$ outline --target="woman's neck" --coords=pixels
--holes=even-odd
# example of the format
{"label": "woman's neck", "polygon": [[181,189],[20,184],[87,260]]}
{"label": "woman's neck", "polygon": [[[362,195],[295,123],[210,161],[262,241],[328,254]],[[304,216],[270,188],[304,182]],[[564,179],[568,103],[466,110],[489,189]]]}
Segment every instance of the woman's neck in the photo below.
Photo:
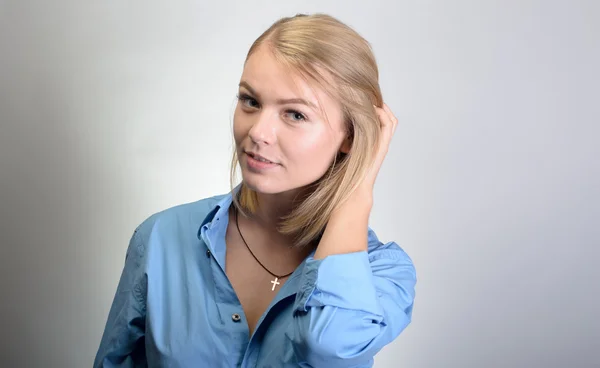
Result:
{"label": "woman's neck", "polygon": [[287,192],[283,193],[271,194],[257,193],[258,206],[252,217],[252,218],[257,224],[266,229],[276,230],[278,225],[283,217],[287,216],[294,209],[294,200],[296,196],[296,193]]}

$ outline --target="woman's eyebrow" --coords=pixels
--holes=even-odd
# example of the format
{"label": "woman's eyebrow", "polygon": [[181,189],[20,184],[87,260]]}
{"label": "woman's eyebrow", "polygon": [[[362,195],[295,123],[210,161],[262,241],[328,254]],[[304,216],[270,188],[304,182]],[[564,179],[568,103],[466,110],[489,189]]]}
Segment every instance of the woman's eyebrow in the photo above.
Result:
{"label": "woman's eyebrow", "polygon": [[[318,108],[316,104],[312,102],[305,99],[299,98],[291,98],[289,99],[278,99],[277,98],[276,103],[281,105],[288,104],[302,104],[312,108],[312,109],[317,110],[318,110]],[[240,87],[244,87],[245,88],[252,94],[259,98],[260,96],[247,82],[243,81],[242,80],[239,84]]]}
{"label": "woman's eyebrow", "polygon": [[303,104],[313,109],[317,110],[317,108],[315,104],[311,102],[304,99],[298,98],[293,98],[289,99],[280,99],[276,100],[276,103],[281,105],[286,104]]}
{"label": "woman's eyebrow", "polygon": [[239,84],[239,87],[243,87],[247,89],[250,93],[258,97],[260,97],[258,93],[246,82],[245,81],[241,81]]}

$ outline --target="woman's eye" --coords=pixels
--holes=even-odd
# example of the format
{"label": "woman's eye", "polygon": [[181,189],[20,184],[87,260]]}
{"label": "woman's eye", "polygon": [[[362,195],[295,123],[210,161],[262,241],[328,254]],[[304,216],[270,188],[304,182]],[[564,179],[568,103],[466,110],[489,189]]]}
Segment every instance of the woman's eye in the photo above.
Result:
{"label": "woman's eye", "polygon": [[307,120],[305,116],[301,113],[297,111],[291,110],[287,111],[286,110],[286,114],[291,120],[299,122],[305,121]]}
{"label": "woman's eye", "polygon": [[249,108],[258,108],[258,102],[253,98],[247,95],[241,94],[243,95],[238,95],[238,100],[245,106]]}

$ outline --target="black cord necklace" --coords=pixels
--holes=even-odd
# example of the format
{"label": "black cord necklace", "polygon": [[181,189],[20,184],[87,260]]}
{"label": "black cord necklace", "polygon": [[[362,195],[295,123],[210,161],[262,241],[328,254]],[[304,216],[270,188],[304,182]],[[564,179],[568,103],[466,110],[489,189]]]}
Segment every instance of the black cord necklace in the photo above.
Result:
{"label": "black cord necklace", "polygon": [[257,262],[261,267],[275,278],[275,279],[270,282],[274,285],[272,285],[272,291],[274,291],[277,285],[281,283],[277,280],[290,276],[293,272],[293,271],[287,274],[283,275],[278,275],[272,272],[262,264],[252,251],[250,247],[248,245],[244,237],[243,236],[239,227],[238,216],[238,211],[236,207],[235,212],[235,214],[236,226],[239,234],[247,248],[250,253]]}

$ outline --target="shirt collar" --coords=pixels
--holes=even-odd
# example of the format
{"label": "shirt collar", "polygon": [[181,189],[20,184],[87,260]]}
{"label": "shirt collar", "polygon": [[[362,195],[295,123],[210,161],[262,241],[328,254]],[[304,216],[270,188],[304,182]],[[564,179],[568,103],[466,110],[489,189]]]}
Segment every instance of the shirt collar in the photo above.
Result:
{"label": "shirt collar", "polygon": [[198,230],[198,237],[200,237],[201,230],[206,224],[208,229],[213,228],[214,224],[213,220],[219,219],[228,214],[228,210],[233,201],[233,196],[237,194],[240,189],[241,185],[240,184],[227,194],[221,196],[215,204],[213,204],[208,213],[205,217],[200,226]]}

